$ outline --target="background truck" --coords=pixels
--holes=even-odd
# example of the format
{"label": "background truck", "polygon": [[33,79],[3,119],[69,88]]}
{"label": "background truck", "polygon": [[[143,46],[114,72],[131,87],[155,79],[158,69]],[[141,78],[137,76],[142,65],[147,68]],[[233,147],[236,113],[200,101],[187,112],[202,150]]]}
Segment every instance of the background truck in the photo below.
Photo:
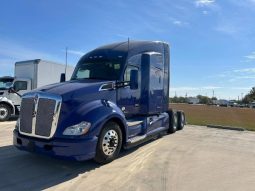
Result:
{"label": "background truck", "polygon": [[167,43],[155,41],[127,41],[108,45],[100,47],[88,53],[81,58],[76,67],[70,81],[55,84],[40,88],[24,95],[22,99],[21,113],[13,134],[14,145],[19,149],[61,158],[80,160],[94,159],[100,163],[107,163],[115,159],[118,155],[121,148],[129,148],[147,140],[152,139],[167,133],[172,133],[183,128],[185,123],[185,117],[183,111],[176,111],[169,109],[169,76],[170,72],[169,53],[169,47]]}
{"label": "background truck", "polygon": [[[59,82],[61,73],[65,73],[65,65],[43,60],[37,59],[36,60],[32,60],[17,62],[15,64],[15,77],[1,77],[0,80],[0,121],[5,121],[9,119],[13,115],[18,115],[21,102],[21,98],[18,94],[22,95],[36,88],[50,84]],[[67,77],[69,80],[74,69],[75,68],[68,66],[66,70]],[[8,91],[11,86],[17,93],[12,92]]]}

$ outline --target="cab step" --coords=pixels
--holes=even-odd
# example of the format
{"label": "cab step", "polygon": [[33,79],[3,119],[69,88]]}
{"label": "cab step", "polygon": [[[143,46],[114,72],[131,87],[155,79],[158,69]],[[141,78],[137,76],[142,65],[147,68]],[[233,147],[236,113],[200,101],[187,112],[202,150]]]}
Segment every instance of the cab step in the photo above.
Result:
{"label": "cab step", "polygon": [[144,139],[148,136],[144,135],[140,135],[142,136],[137,136],[130,138],[128,142],[131,144],[142,141]]}

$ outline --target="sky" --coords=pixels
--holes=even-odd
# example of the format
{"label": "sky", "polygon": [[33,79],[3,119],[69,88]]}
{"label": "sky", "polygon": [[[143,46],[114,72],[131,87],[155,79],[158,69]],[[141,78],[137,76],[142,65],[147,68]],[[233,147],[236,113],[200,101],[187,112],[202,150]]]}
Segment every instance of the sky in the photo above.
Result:
{"label": "sky", "polygon": [[83,54],[99,46],[109,43],[120,41],[125,41],[129,38],[133,40],[155,40],[164,41],[170,43],[171,65],[171,85],[170,96],[195,96],[199,94],[206,95],[210,97],[214,95],[220,99],[241,99],[255,84],[255,27],[254,23],[255,13],[255,0],[148,0],[103,0],[85,0],[36,0],[1,0],[0,7],[0,76],[13,75],[15,62],[30,59],[42,59],[65,63],[65,48],[68,47],[68,64],[74,66]]}

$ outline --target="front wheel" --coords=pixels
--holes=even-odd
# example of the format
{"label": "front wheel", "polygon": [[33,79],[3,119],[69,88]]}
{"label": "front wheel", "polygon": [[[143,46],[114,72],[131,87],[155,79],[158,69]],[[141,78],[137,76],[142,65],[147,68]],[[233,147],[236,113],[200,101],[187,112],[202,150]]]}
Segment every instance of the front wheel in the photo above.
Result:
{"label": "front wheel", "polygon": [[97,145],[96,151],[96,155],[94,159],[97,162],[101,164],[105,164],[110,162],[117,158],[121,148],[122,144],[122,133],[120,127],[117,123],[113,122],[109,122],[105,124],[99,136],[99,139]]}
{"label": "front wheel", "polygon": [[5,121],[9,120],[10,116],[11,116],[11,112],[10,107],[5,104],[0,104],[0,121]]}

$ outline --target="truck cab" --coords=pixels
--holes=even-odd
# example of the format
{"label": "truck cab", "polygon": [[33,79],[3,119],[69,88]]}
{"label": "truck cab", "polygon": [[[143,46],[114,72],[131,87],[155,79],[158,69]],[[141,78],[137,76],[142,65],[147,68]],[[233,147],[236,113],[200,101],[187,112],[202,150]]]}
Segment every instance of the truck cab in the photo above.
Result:
{"label": "truck cab", "polygon": [[[7,77],[1,77],[0,80],[0,121],[5,121],[9,119],[12,115],[14,115],[18,114],[19,108],[21,101],[21,99],[19,95],[23,95],[23,94],[28,92],[31,91],[31,81],[30,79],[22,78],[17,78],[11,77],[5,76]],[[13,88],[14,91],[19,93],[18,94],[10,92],[10,88]]]}
{"label": "truck cab", "polygon": [[59,75],[65,71],[69,80],[73,71],[73,67],[68,66],[66,67],[65,65],[43,60],[39,59],[32,60],[20,61],[15,63],[15,72],[14,70],[15,77],[4,77],[0,78],[0,121],[7,121],[11,116],[15,116],[19,115],[20,108],[21,102],[21,96],[26,93],[41,86],[45,86],[45,85],[59,82]]}
{"label": "truck cab", "polygon": [[22,100],[20,117],[15,128],[13,141],[15,146],[19,149],[67,159],[82,160],[94,159],[100,163],[107,163],[117,158],[121,148],[129,148],[137,145],[143,142],[161,135],[174,132],[183,128],[185,123],[185,117],[183,111],[174,111],[169,108],[169,75],[170,71],[169,56],[169,47],[167,43],[155,41],[128,41],[102,46],[84,55],[79,61],[73,73],[71,80],[64,82],[43,87],[23,95]]}

